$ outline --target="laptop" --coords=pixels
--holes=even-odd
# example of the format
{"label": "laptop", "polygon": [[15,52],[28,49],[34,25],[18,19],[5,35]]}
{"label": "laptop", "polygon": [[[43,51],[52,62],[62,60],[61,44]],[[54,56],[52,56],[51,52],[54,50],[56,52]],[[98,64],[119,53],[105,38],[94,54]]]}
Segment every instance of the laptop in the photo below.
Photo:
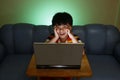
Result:
{"label": "laptop", "polygon": [[34,42],[33,47],[34,47],[34,51],[36,62],[36,68],[41,69],[80,69],[82,57],[83,47],[84,49],[84,43],[46,43]]}

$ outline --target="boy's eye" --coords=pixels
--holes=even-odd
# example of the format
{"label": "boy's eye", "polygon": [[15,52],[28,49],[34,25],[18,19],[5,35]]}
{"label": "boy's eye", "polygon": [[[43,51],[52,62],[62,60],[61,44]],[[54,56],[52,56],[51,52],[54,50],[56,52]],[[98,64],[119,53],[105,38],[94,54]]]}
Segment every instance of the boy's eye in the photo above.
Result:
{"label": "boy's eye", "polygon": [[63,30],[68,28],[66,27],[58,28],[60,27],[56,28],[58,29],[62,29]]}
{"label": "boy's eye", "polygon": [[61,26],[55,26],[55,28],[60,30],[63,29],[61,30],[69,29],[69,26],[65,25]]}

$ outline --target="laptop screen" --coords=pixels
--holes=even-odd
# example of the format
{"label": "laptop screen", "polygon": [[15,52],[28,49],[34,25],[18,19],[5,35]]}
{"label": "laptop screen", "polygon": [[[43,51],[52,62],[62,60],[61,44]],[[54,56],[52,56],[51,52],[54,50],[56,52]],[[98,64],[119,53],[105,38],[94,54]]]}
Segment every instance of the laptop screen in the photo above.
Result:
{"label": "laptop screen", "polygon": [[80,69],[80,65],[82,57],[82,55],[84,44],[82,43],[67,43],[69,44],[63,43],[59,43],[61,44],[55,43],[50,44],[46,43],[41,43],[35,42],[33,46],[34,46],[34,51],[36,59],[36,64],[37,68],[55,68],[62,69],[60,68],[64,69],[62,68],[67,69],[71,69],[75,68],[76,69]]}

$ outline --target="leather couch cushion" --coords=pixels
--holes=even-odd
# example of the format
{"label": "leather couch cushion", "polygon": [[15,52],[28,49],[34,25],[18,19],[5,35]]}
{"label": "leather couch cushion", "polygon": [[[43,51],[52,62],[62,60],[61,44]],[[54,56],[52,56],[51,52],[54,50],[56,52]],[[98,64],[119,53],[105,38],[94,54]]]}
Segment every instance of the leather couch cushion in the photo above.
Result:
{"label": "leather couch cushion", "polygon": [[105,53],[105,49],[106,37],[107,39],[106,34],[106,28],[102,25],[87,25],[85,30],[86,30],[85,34],[87,35],[85,36],[86,38],[85,42],[86,46],[85,44],[86,49],[86,53],[89,54],[104,54]]}
{"label": "leather couch cushion", "polygon": [[0,63],[1,63],[5,55],[4,52],[4,48],[2,44],[0,44]]}
{"label": "leather couch cushion", "polygon": [[6,48],[5,52],[6,50],[6,53],[10,54],[14,54],[14,48],[15,50],[14,46],[13,33],[13,25],[11,24],[7,24],[3,26],[0,31],[0,38],[2,45],[3,43],[5,48]]}
{"label": "leather couch cushion", "polygon": [[35,26],[33,29],[33,41],[36,42],[45,42],[48,37],[51,33],[49,31],[49,26]]}
{"label": "leather couch cushion", "polygon": [[80,80],[119,80],[120,78],[120,65],[116,60],[114,57],[115,56],[109,55],[88,55],[88,58],[93,72],[93,76],[90,78],[84,78]]}
{"label": "leather couch cushion", "polygon": [[26,69],[31,58],[31,55],[30,54],[26,55],[28,54],[24,55],[16,54],[17,55],[13,54],[15,55],[8,55],[4,60],[0,66],[0,80],[28,80],[29,79],[26,75]]}
{"label": "leather couch cushion", "polygon": [[120,64],[120,43],[116,46],[115,51],[114,57],[115,55],[115,57],[118,61]]}
{"label": "leather couch cushion", "polygon": [[29,24],[15,24],[13,27],[13,36],[14,42],[15,54],[32,54],[33,53],[32,42],[33,41],[32,38],[32,33],[33,25]]}

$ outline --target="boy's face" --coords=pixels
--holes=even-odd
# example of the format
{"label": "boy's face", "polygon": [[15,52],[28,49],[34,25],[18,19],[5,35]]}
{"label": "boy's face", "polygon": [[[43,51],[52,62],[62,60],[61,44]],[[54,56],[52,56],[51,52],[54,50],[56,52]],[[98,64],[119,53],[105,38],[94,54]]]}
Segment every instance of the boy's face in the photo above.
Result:
{"label": "boy's face", "polygon": [[56,28],[56,31],[60,38],[63,39],[67,37],[68,37],[68,30],[72,31],[71,30],[72,27],[71,26],[67,24],[68,25],[57,25],[53,28]]}

